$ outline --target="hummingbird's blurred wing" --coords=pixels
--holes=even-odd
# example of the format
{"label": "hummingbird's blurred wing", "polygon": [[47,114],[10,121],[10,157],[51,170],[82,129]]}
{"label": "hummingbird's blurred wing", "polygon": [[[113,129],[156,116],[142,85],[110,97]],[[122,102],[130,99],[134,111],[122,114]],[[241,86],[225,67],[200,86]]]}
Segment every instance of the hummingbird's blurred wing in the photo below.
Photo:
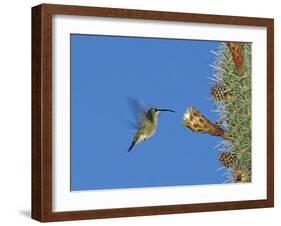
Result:
{"label": "hummingbird's blurred wing", "polygon": [[128,98],[128,103],[129,107],[135,118],[135,123],[136,121],[137,127],[138,127],[142,124],[145,118],[146,114],[146,112],[144,104],[132,98]]}

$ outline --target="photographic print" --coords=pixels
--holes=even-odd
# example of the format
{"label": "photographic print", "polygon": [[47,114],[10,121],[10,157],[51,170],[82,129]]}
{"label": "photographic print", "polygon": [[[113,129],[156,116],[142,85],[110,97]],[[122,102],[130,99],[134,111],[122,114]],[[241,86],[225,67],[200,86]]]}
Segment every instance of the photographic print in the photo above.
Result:
{"label": "photographic print", "polygon": [[243,42],[196,40],[98,35],[70,34],[71,66],[71,191],[141,188],[149,187],[206,185],[251,182],[251,43]]}
{"label": "photographic print", "polygon": [[274,19],[261,18],[184,13],[93,7],[42,4],[32,8],[32,218],[42,222],[183,213],[273,207],[274,200]]}

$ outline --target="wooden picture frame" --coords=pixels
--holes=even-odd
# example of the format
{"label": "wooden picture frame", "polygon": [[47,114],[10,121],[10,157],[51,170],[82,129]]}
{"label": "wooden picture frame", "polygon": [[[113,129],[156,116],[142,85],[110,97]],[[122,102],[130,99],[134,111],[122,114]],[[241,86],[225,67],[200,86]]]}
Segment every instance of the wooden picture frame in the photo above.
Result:
{"label": "wooden picture frame", "polygon": [[[62,5],[43,4],[32,8],[32,218],[42,222],[73,220],[106,218],[136,216],[183,213],[240,209],[274,207],[274,23],[273,19],[230,16],[224,16],[168,12],[136,10]],[[93,16],[102,18],[109,17],[117,20],[121,18],[145,20],[150,20],[200,23],[227,25],[233,25],[265,27],[267,31],[267,131],[267,180],[266,184],[267,194],[267,198],[259,200],[249,200],[205,203],[170,205],[150,206],[85,210],[54,212],[52,209],[53,196],[52,195],[52,176],[54,172],[52,168],[52,98],[54,98],[52,94],[52,17],[55,15],[67,15],[89,17]]]}

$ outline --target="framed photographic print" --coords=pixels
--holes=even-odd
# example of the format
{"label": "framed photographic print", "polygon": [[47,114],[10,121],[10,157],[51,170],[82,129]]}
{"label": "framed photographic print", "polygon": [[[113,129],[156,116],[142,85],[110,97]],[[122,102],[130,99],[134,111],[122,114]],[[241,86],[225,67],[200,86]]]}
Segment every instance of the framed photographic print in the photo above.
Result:
{"label": "framed photographic print", "polygon": [[32,218],[43,222],[133,216],[270,207],[274,206],[274,111],[273,107],[274,67],[274,23],[273,19],[120,9],[43,4],[32,8]]}

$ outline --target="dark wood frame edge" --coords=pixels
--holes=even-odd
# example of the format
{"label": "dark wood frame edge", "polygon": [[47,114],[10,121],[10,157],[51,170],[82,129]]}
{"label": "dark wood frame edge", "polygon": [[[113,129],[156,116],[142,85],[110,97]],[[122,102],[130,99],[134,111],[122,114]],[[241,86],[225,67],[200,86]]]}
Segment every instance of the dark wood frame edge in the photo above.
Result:
{"label": "dark wood frame edge", "polygon": [[[274,19],[260,18],[229,16],[166,12],[105,8],[62,5],[43,4],[32,8],[32,218],[42,222],[72,220],[122,217],[167,214],[226,210],[274,207],[274,95]],[[91,16],[98,16],[120,18],[147,19],[220,24],[231,24],[255,26],[265,26],[267,29],[267,136],[267,200],[256,200],[214,203],[191,204],[129,208],[60,212],[52,212],[52,129],[52,78],[51,74],[52,64],[52,29],[51,18],[56,14]]]}

